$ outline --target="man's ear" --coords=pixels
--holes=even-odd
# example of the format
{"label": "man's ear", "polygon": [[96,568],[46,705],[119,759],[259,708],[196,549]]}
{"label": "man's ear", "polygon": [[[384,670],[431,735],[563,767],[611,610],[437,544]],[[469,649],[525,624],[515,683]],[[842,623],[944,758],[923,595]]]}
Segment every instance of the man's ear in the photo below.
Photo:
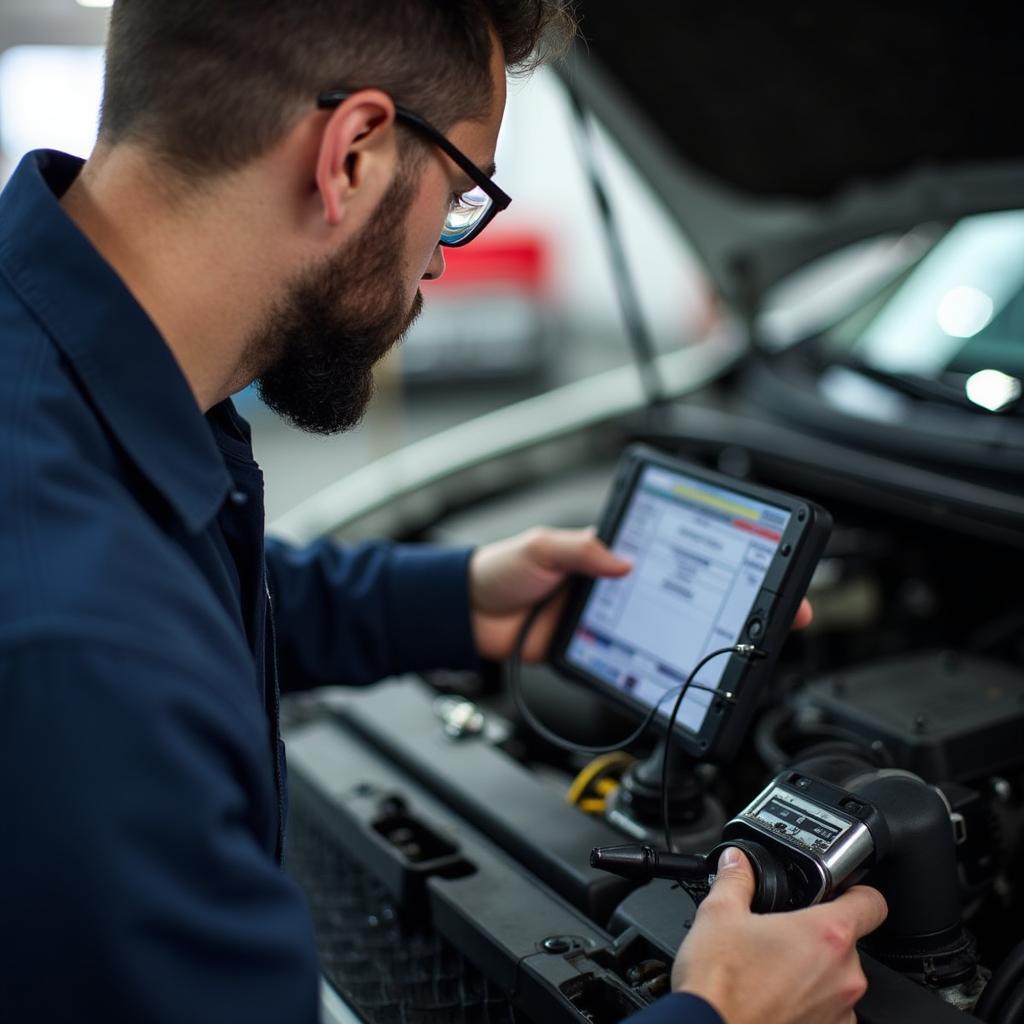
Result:
{"label": "man's ear", "polygon": [[394,132],[395,114],[394,103],[386,93],[375,89],[364,89],[351,95],[332,111],[324,127],[317,160],[316,182],[324,205],[325,220],[329,226],[338,226],[354,199],[365,196],[374,203],[381,198],[393,178],[399,154]]}

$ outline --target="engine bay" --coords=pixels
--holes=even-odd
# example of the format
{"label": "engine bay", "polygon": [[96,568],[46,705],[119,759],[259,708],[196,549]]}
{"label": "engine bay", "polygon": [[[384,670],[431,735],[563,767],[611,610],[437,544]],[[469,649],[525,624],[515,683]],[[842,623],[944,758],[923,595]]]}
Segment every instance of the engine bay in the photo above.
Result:
{"label": "engine bay", "polygon": [[[673,839],[677,850],[710,850],[726,817],[738,812],[779,771],[795,765],[854,765],[881,778],[908,777],[942,799],[955,878],[930,884],[952,886],[971,951],[948,957],[864,957],[871,988],[857,1010],[860,1021],[1015,1020],[1021,887],[1019,849],[1024,833],[1024,744],[1024,610],[1015,593],[1019,551],[984,523],[966,524],[937,498],[850,479],[841,463],[815,465],[783,444],[745,444],[749,425],[724,438],[720,422],[709,433],[627,424],[624,434],[749,481],[798,492],[831,511],[836,524],[809,591],[815,622],[786,640],[750,731],[732,764],[695,765],[673,779]],[[664,880],[638,885],[590,867],[590,849],[643,838],[623,831],[609,814],[628,771],[652,751],[649,745],[601,759],[556,750],[517,719],[501,664],[474,672],[392,680],[361,694],[339,690],[291,701],[289,734],[294,831],[329,835],[365,892],[369,875],[390,915],[391,949],[441,942],[432,964],[463,963],[446,984],[488,995],[472,1005],[434,995],[406,1004],[379,960],[363,968],[396,997],[375,1016],[325,954],[325,974],[372,1020],[618,1020],[667,989],[671,958],[696,909],[686,893]],[[407,539],[476,544],[532,525],[575,526],[588,524],[600,509],[617,452],[445,512]],[[587,745],[612,743],[636,722],[544,666],[527,666],[523,689],[538,717],[554,731]],[[331,917],[330,900],[313,913],[320,929]],[[312,876],[294,871],[309,893]]]}

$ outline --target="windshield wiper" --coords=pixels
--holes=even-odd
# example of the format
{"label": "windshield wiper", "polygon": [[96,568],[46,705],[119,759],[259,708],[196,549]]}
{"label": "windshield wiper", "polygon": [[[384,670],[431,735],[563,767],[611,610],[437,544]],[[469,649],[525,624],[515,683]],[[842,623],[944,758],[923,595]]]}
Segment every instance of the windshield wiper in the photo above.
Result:
{"label": "windshield wiper", "polygon": [[968,399],[962,382],[956,385],[919,374],[904,373],[882,370],[856,357],[849,356],[831,361],[827,365],[839,366],[914,398],[942,403],[966,410],[978,411],[980,407]]}
{"label": "windshield wiper", "polygon": [[[820,343],[807,346],[807,352],[818,374],[831,367],[839,367],[857,374],[916,400],[936,403],[971,412],[995,412],[971,400],[966,392],[966,384],[971,374],[961,373],[947,375],[956,378],[954,383],[921,374],[896,372],[881,369],[854,355],[826,355]],[[1020,416],[1024,410],[1021,399],[1017,397],[994,414]]]}

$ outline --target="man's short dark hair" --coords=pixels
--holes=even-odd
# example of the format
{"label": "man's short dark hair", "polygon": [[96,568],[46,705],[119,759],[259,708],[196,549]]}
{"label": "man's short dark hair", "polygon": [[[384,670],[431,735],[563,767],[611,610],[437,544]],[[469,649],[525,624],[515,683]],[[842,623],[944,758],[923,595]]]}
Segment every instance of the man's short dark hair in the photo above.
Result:
{"label": "man's short dark hair", "polygon": [[206,175],[235,169],[267,151],[305,109],[312,109],[319,92],[375,86],[387,92],[396,102],[411,107],[443,130],[457,121],[484,114],[492,96],[490,69],[493,32],[501,42],[509,71],[530,70],[573,36],[572,14],[565,0],[115,0],[111,15],[100,136],[102,143],[139,142],[149,146],[168,166],[185,175]]}

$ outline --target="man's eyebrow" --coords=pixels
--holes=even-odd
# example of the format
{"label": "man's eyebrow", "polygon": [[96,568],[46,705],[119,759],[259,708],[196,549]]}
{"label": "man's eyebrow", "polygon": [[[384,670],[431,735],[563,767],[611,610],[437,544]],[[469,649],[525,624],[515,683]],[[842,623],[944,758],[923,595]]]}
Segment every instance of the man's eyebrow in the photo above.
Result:
{"label": "man's eyebrow", "polygon": [[492,160],[490,164],[483,168],[484,172],[489,178],[493,178],[496,172],[496,163]]}

